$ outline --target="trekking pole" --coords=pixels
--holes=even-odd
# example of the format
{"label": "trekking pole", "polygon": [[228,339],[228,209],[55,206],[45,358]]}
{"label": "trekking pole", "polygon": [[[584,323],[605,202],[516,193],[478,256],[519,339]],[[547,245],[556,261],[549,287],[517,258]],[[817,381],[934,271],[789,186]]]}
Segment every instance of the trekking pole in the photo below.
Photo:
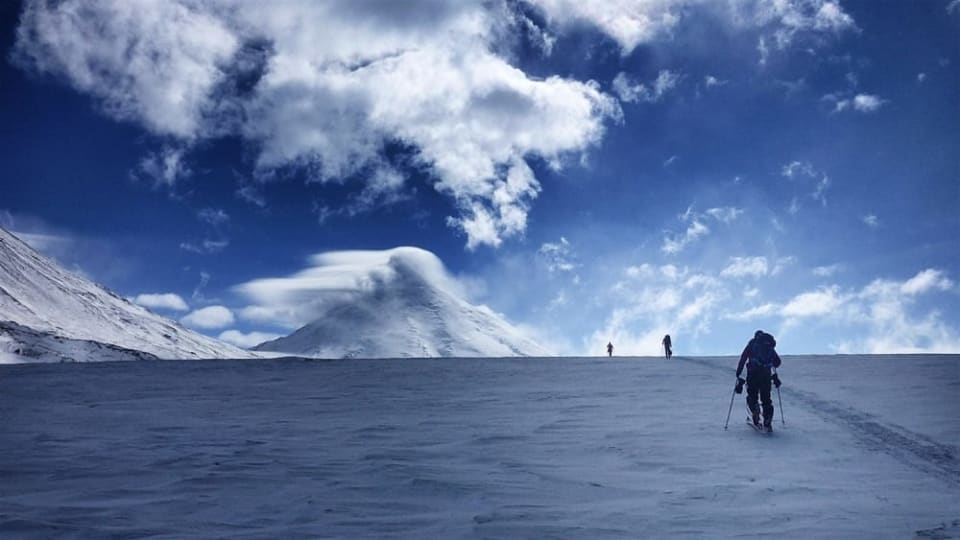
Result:
{"label": "trekking pole", "polygon": [[[780,390],[780,384],[776,385],[776,386],[778,397],[779,406],[781,413],[781,417],[782,425],[785,426],[785,422],[782,403],[782,398]],[[774,376],[776,376],[776,371],[774,368]]]}
{"label": "trekking pole", "polygon": [[728,413],[724,427],[725,430],[727,430],[732,409],[733,402],[736,394],[736,388],[735,388],[731,396],[730,405],[728,409]]}

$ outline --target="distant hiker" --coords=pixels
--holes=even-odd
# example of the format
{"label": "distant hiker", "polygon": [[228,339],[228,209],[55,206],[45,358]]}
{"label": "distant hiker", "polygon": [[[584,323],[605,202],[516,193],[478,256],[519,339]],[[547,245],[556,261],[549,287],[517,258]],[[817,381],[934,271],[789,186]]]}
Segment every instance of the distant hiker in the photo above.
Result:
{"label": "distant hiker", "polygon": [[613,343],[608,342],[607,347],[608,356],[612,358],[612,354],[614,347],[612,344]]}
{"label": "distant hiker", "polygon": [[[773,336],[762,331],[758,330],[742,352],[736,372],[737,380],[735,392],[742,393],[744,382],[747,386],[746,402],[752,416],[752,422],[756,427],[760,427],[760,404],[758,398],[762,405],[763,428],[767,431],[772,431],[772,421],[774,414],[774,409],[771,397],[771,381],[779,388],[780,380],[771,370],[781,365],[781,360],[775,349],[776,342]],[[747,375],[746,381],[740,377],[746,363]]]}
{"label": "distant hiker", "polygon": [[665,357],[668,359],[672,357],[672,349],[671,338],[669,334],[664,336],[662,342],[665,353]]}

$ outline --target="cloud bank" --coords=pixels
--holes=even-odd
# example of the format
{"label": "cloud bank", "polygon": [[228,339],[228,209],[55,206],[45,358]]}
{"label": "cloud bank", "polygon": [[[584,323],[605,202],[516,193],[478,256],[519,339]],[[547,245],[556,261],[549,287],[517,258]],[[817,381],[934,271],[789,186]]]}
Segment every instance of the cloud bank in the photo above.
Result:
{"label": "cloud bank", "polygon": [[[948,353],[960,350],[960,334],[936,311],[923,312],[915,308],[923,296],[939,293],[955,293],[956,285],[941,269],[926,269],[905,280],[876,279],[860,289],[844,289],[837,285],[824,286],[797,294],[782,304],[768,303],[753,307],[744,312],[726,315],[728,319],[741,321],[778,318],[785,332],[800,326],[824,324],[849,328],[850,338],[834,344],[833,348],[840,353],[889,354],[935,352]],[[826,276],[834,273],[832,269],[816,268],[818,275]]]}
{"label": "cloud bank", "polygon": [[[353,175],[374,179],[394,171],[383,153],[387,144],[400,143],[414,149],[416,161],[434,173],[437,189],[449,195],[461,212],[448,222],[466,234],[468,246],[494,245],[525,230],[527,210],[541,188],[525,160],[536,156],[559,167],[567,155],[583,153],[602,139],[606,120],[619,118],[619,106],[594,83],[558,77],[531,78],[492,51],[503,27],[495,10],[479,3],[426,0],[407,2],[305,2],[289,0],[268,3],[177,0],[144,2],[67,0],[59,3],[27,2],[18,31],[15,57],[21,66],[64,78],[78,90],[94,97],[104,112],[120,120],[137,122],[156,135],[179,142],[145,158],[136,174],[165,186],[190,173],[184,164],[183,146],[222,135],[239,135],[256,146],[256,175],[262,179],[287,166],[303,169],[316,181],[340,180]],[[398,189],[398,183],[373,188]]]}
{"label": "cloud bank", "polygon": [[[143,159],[132,175],[167,188],[192,175],[186,153],[205,140],[227,136],[241,137],[254,152],[252,177],[266,182],[293,168],[320,182],[360,178],[364,200],[400,200],[389,195],[405,188],[406,177],[387,155],[388,147],[403,147],[412,154],[412,165],[432,173],[434,187],[449,197],[456,210],[447,223],[465,235],[468,248],[495,246],[526,231],[528,211],[542,188],[527,160],[538,158],[557,170],[602,142],[607,125],[623,118],[619,103],[596,83],[557,76],[531,76],[509,62],[509,46],[518,31],[539,36],[544,54],[550,54],[553,34],[587,26],[611,38],[625,56],[642,44],[668,39],[689,9],[706,9],[731,28],[763,31],[782,48],[804,33],[838,33],[856,26],[836,2],[821,0],[738,0],[724,4],[682,0],[528,0],[519,4],[540,12],[545,23],[535,23],[515,3],[430,0],[355,2],[351,0],[247,2],[222,0],[60,1],[27,0],[22,13],[13,58],[22,68],[64,79],[77,90],[93,97],[106,115],[140,125],[166,142]],[[649,86],[621,77],[616,89],[626,101],[656,101],[677,84],[677,74],[664,70]],[[238,189],[239,196],[265,206],[254,185]],[[225,246],[190,242],[183,249],[210,253]],[[856,96],[852,106],[864,111],[873,107],[866,96]]]}

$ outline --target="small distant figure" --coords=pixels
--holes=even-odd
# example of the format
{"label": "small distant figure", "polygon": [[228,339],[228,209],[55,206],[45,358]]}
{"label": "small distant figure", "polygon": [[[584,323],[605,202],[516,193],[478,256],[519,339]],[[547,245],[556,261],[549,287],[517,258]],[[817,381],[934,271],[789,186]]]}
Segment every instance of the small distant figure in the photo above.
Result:
{"label": "small distant figure", "polygon": [[612,357],[612,352],[613,354],[614,347],[611,342],[608,342],[607,347],[608,357]]}
{"label": "small distant figure", "polygon": [[666,358],[669,359],[672,357],[672,347],[671,338],[669,334],[664,336],[662,342]]}
{"label": "small distant figure", "polygon": [[[773,373],[772,369],[781,366],[781,359],[775,350],[776,342],[772,335],[758,330],[742,352],[736,372],[737,380],[735,392],[742,393],[744,382],[747,386],[746,402],[751,415],[754,426],[761,430],[760,418],[761,414],[760,401],[762,406],[763,429],[768,432],[772,432],[772,422],[774,414],[774,408],[771,397],[771,382],[779,388],[781,383],[777,374]],[[747,369],[747,376],[746,380],[740,377],[745,365]]]}

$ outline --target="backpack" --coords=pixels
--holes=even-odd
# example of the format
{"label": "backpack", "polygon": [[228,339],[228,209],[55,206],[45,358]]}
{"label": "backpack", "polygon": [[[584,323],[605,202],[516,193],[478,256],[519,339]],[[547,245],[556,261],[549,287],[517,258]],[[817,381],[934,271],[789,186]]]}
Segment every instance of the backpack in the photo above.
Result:
{"label": "backpack", "polygon": [[776,341],[771,334],[763,333],[752,341],[751,350],[751,362],[762,367],[768,368],[772,367],[775,354]]}

